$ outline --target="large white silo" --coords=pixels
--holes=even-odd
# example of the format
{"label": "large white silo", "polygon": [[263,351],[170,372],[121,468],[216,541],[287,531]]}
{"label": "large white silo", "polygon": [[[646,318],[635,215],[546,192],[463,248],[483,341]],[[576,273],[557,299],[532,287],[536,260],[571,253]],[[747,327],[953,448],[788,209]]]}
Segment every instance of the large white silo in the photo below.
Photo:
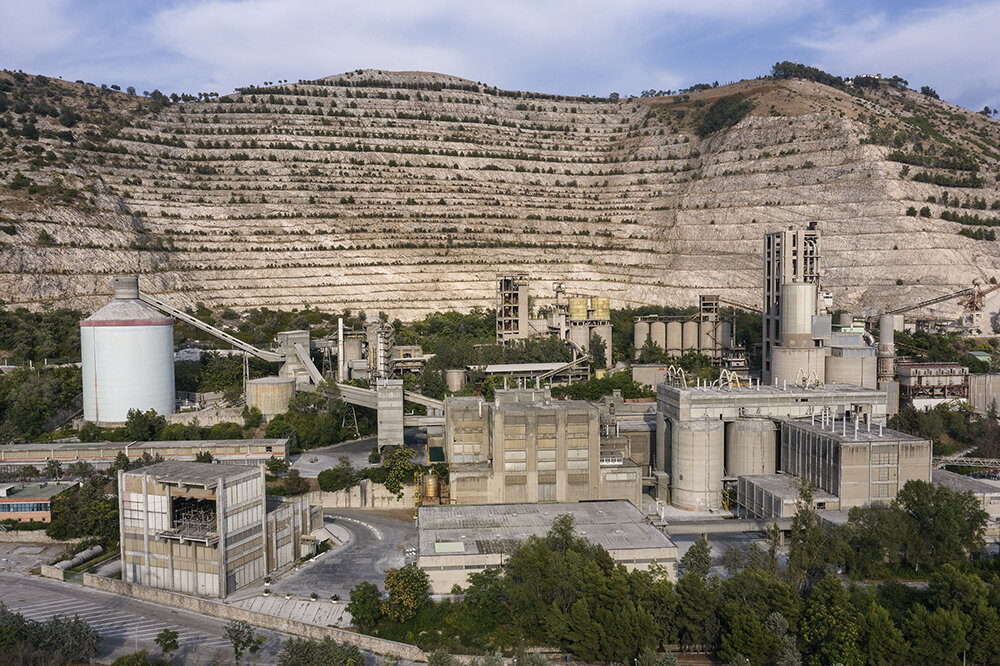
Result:
{"label": "large white silo", "polygon": [[173,414],[175,407],[173,336],[173,319],[162,314],[138,299],[138,279],[134,277],[120,277],[114,279],[114,299],[87,319],[80,322],[83,381],[84,419],[99,424],[112,424],[124,422],[130,409],[153,410],[160,414]]}

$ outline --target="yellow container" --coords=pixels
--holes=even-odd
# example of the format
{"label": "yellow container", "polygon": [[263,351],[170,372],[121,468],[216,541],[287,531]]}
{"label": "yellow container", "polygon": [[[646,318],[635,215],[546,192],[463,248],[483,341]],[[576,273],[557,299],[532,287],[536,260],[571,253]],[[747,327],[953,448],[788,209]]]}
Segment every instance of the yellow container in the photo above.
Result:
{"label": "yellow container", "polygon": [[571,297],[569,300],[569,307],[570,319],[576,321],[584,321],[587,319],[588,301],[587,297]]}
{"label": "yellow container", "polygon": [[610,298],[599,297],[592,299],[594,312],[594,319],[599,320],[610,320]]}

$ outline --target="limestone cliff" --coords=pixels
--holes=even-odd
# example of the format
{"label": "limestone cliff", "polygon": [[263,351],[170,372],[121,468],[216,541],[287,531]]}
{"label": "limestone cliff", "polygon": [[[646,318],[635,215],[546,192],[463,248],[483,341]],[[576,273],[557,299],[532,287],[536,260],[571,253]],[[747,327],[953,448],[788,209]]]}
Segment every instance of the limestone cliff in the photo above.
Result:
{"label": "limestone cliff", "polygon": [[[673,97],[642,99],[571,98],[511,91],[440,74],[364,70],[299,84],[249,89],[223,97],[177,104],[22,74],[0,73],[0,115],[5,134],[0,143],[0,296],[10,307],[62,303],[93,310],[107,299],[111,274],[138,272],[144,288],[182,306],[361,309],[407,319],[435,310],[492,306],[496,272],[524,271],[534,279],[532,293],[547,298],[558,281],[571,293],[611,296],[612,305],[695,304],[698,293],[715,292],[746,304],[760,301],[762,235],[769,230],[818,222],[823,233],[824,282],[842,308],[907,304],[1000,275],[1000,254],[990,224],[1000,222],[1000,122],[885,83],[871,88],[832,88],[812,81],[760,79]],[[706,127],[718,100],[737,94],[750,110],[734,126]]]}

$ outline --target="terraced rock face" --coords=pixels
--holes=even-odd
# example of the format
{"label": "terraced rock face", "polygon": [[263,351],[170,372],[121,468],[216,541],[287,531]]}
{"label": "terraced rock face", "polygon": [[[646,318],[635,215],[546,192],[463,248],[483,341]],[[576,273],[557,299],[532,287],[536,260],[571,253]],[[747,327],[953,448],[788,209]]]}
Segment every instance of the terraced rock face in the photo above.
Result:
{"label": "terraced rock face", "polygon": [[[532,294],[549,298],[555,282],[571,293],[611,296],[613,307],[643,304],[690,305],[708,291],[748,304],[760,301],[762,234],[817,221],[823,233],[825,280],[841,308],[910,303],[1000,275],[1000,254],[988,225],[1000,221],[997,181],[1000,123],[887,84],[861,94],[800,80],[755,80],[672,98],[613,100],[508,92],[442,74],[361,71],[324,79],[162,107],[145,98],[34,77],[0,75],[0,113],[8,132],[0,147],[0,297],[10,306],[38,307],[50,301],[94,310],[106,300],[112,274],[138,272],[144,289],[182,306],[359,309],[410,319],[430,311],[492,306],[496,272],[523,271],[533,277]],[[754,108],[736,124],[708,133],[705,124],[717,100],[741,93]],[[84,120],[67,128],[62,106],[79,110]]]}

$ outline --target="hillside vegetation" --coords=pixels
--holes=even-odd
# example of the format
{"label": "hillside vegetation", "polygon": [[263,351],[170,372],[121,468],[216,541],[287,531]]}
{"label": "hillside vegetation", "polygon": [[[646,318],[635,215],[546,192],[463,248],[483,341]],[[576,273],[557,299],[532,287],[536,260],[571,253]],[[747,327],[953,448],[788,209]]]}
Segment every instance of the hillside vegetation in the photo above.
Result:
{"label": "hillside vegetation", "polygon": [[158,92],[148,97],[19,73],[0,74],[0,300],[34,310],[48,302],[89,311],[106,301],[112,274],[139,272],[144,288],[184,307],[302,309],[370,311],[410,320],[430,312],[492,306],[496,272],[515,270],[531,274],[533,295],[547,297],[557,281],[569,292],[611,296],[613,308],[651,305],[691,306],[699,293],[721,293],[744,303],[760,299],[761,237],[767,231],[818,221],[823,232],[825,281],[842,307],[909,303],[1000,274],[992,227],[1000,223],[1000,123],[906,88],[897,80],[856,79],[853,86],[803,70],[775,68],[774,76],[665,97],[630,99],[568,97],[504,90],[442,74],[361,70],[313,81],[245,89],[230,95],[176,103]]}

